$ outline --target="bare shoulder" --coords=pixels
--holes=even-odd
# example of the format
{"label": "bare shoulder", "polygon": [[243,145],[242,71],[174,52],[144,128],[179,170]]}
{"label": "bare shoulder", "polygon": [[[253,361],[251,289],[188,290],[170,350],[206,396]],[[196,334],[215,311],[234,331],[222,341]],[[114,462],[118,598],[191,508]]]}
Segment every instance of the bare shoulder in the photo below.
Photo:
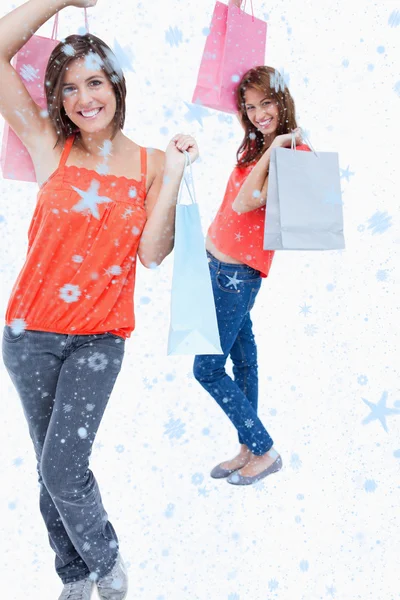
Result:
{"label": "bare shoulder", "polygon": [[163,167],[165,159],[165,152],[159,149],[155,148],[148,147],[147,149],[146,147],[149,165],[150,167],[150,164],[156,169],[160,167],[160,166]]}
{"label": "bare shoulder", "polygon": [[140,145],[124,135],[121,147],[122,153],[125,157],[125,161],[129,156],[128,160],[130,164],[134,163],[138,165],[140,164],[140,151],[142,147],[146,150],[147,176],[147,186],[146,184],[147,192],[151,188],[156,179],[157,175],[163,172],[165,152],[162,151],[156,148]]}
{"label": "bare shoulder", "polygon": [[146,148],[148,160],[148,169],[150,181],[153,182],[157,175],[161,175],[164,169],[165,157],[165,152],[161,150],[156,148],[151,148]]}

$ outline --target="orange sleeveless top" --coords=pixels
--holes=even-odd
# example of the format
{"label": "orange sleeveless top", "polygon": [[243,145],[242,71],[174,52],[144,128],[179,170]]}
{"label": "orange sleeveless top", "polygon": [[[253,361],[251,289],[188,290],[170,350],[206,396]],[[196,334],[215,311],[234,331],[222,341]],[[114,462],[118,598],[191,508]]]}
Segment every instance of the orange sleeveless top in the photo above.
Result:
{"label": "orange sleeveless top", "polygon": [[6,313],[6,323],[10,325],[19,319],[24,328],[66,334],[91,334],[109,332],[126,339],[131,335],[135,324],[133,299],[138,245],[146,222],[145,208],[147,161],[146,149],[141,146],[141,181],[112,175],[99,175],[96,171],[65,164],[74,141],[74,135],[67,140],[57,169],[39,190],[37,203],[28,233],[28,250],[26,260],[13,289]]}
{"label": "orange sleeveless top", "polygon": [[[209,227],[208,234],[216,248],[221,252],[255,269],[260,271],[261,277],[268,277],[275,251],[263,250],[263,245],[265,221],[265,206],[256,209],[242,214],[236,213],[231,207],[244,182],[256,164],[255,162],[245,167],[235,167],[228,181],[224,198],[215,218]],[[296,149],[310,151],[307,145],[298,145]]]}

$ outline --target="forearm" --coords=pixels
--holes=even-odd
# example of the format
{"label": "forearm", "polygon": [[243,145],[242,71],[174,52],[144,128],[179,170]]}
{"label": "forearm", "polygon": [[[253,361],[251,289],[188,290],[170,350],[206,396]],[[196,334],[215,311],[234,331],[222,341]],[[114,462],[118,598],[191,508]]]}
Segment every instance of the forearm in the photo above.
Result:
{"label": "forearm", "polygon": [[12,58],[41,26],[49,19],[65,6],[65,0],[30,0],[14,10],[0,19],[0,60],[10,62]]}
{"label": "forearm", "polygon": [[268,183],[268,175],[271,151],[270,147],[263,155],[247,177],[240,190],[232,206],[233,210],[241,214],[254,210],[266,204],[266,198]]}
{"label": "forearm", "polygon": [[141,262],[147,267],[154,265],[158,265],[172,252],[174,245],[175,218],[178,193],[183,172],[181,174],[175,173],[170,175],[165,174],[162,186],[156,203],[147,222],[142,235],[139,248]]}

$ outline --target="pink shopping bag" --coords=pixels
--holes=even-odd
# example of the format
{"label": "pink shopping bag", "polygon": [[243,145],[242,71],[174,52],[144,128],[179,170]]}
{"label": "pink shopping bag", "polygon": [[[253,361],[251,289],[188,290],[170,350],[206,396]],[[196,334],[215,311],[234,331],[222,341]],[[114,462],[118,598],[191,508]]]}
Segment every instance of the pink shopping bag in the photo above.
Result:
{"label": "pink shopping bag", "polygon": [[[13,58],[13,66],[21,78],[24,84],[35,103],[43,109],[47,108],[44,84],[45,73],[48,60],[53,50],[59,43],[57,39],[58,19],[58,13],[55,18],[51,39],[34,35],[30,39]],[[3,178],[31,182],[36,182],[36,176],[31,158],[26,148],[11,127],[6,122],[4,129],[0,159]],[[85,12],[85,21],[87,30],[87,17]]]}
{"label": "pink shopping bag", "polygon": [[210,32],[207,38],[199,70],[197,82],[192,99],[192,103],[199,103],[207,107],[225,112],[236,113],[235,93],[238,83],[245,72],[253,67],[265,64],[265,58],[267,23],[248,14],[243,10],[230,2],[229,6],[217,1],[215,6],[210,28]]}

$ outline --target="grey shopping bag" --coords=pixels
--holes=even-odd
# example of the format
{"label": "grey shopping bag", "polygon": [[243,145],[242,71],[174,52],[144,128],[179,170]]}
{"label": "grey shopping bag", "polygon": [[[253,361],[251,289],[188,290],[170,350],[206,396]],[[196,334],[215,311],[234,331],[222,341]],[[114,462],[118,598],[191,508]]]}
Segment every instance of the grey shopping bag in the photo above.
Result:
{"label": "grey shopping bag", "polygon": [[328,250],[343,249],[345,245],[343,226],[343,215],[338,157],[337,152],[305,152],[296,150],[293,137],[292,148],[274,148],[271,153],[265,217],[264,250]]}
{"label": "grey shopping bag", "polygon": [[[185,172],[179,192],[176,210],[174,256],[171,298],[171,315],[167,355],[223,354],[220,344],[220,339],[212,286],[198,206],[196,202],[192,176],[192,195],[186,173]],[[185,205],[181,203],[183,183],[185,183],[191,199],[191,204]],[[189,154],[185,152],[186,162],[185,170],[190,161]]]}

